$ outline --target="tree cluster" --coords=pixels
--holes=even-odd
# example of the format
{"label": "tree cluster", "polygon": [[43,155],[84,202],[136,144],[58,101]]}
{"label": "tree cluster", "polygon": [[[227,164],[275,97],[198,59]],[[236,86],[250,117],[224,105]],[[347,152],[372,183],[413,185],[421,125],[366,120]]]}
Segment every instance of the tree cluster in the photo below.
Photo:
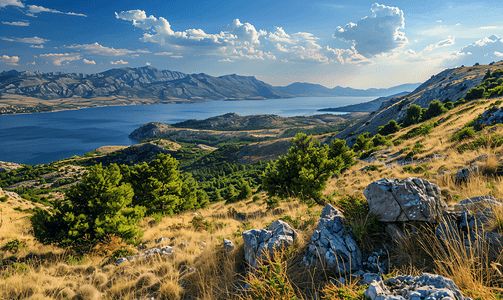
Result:
{"label": "tree cluster", "polygon": [[88,241],[96,241],[104,237],[108,234],[114,234],[128,241],[132,241],[139,233],[136,223],[146,215],[150,215],[158,213],[171,215],[184,210],[200,208],[207,204],[207,198],[204,192],[200,191],[196,181],[188,174],[180,174],[177,168],[178,162],[169,155],[159,154],[157,159],[131,167],[112,164],[105,168],[100,164],[90,167],[88,172],[83,176],[81,184],[73,186],[66,194],[65,201],[55,201],[52,212],[37,209],[31,219],[35,237],[43,243],[54,243],[65,246],[78,245]]}

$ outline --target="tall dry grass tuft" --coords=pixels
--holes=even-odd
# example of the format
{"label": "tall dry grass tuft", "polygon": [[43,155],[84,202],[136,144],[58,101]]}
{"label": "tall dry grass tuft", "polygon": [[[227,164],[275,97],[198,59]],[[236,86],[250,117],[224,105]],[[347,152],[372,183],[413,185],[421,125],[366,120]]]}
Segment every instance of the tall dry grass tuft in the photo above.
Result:
{"label": "tall dry grass tuft", "polygon": [[443,220],[444,227],[436,231],[430,228],[425,229],[418,239],[422,248],[432,260],[435,273],[452,279],[462,291],[468,291],[472,294],[468,296],[479,295],[483,299],[496,299],[493,293],[496,290],[502,291],[496,287],[503,283],[503,278],[497,269],[493,268],[494,264],[500,264],[503,259],[503,255],[501,254],[502,244],[495,248],[487,238],[485,232],[477,232],[469,239],[462,233],[448,226],[448,220]]}

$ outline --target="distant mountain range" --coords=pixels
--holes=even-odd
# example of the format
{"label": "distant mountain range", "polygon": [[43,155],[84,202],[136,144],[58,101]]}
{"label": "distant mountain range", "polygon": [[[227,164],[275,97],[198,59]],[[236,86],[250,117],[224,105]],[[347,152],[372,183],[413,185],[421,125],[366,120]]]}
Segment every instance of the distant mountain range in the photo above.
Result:
{"label": "distant mountain range", "polygon": [[184,99],[197,100],[257,99],[268,99],[290,97],[292,96],[280,92],[270,85],[258,80],[251,76],[230,75],[215,77],[205,74],[186,74],[179,72],[158,69],[151,67],[143,67],[139,68],[129,68],[113,69],[100,73],[88,75],[84,74],[56,72],[47,73],[35,72],[19,72],[14,70],[0,73],[0,92],[4,95],[20,95],[48,100],[52,99],[78,97],[83,98],[90,98],[116,96],[141,99],[168,100]]}
{"label": "distant mountain range", "polygon": [[175,71],[161,70],[148,66],[139,68],[120,68],[94,74],[87,74],[56,72],[48,73],[10,70],[0,73],[0,114],[46,111],[97,106],[116,105],[151,104],[182,102],[193,102],[213,100],[240,100],[249,99],[253,100],[285,98],[308,96],[374,96],[389,95],[411,90],[419,84],[402,85],[387,89],[372,89],[362,90],[338,87],[331,89],[316,84],[302,83],[295,83],[285,87],[275,87],[259,80],[252,76],[242,76],[234,74],[216,77],[205,74],[187,74]]}
{"label": "distant mountain range", "polygon": [[284,93],[292,95],[296,97],[311,96],[358,96],[362,97],[367,96],[388,96],[404,92],[411,92],[422,83],[408,84],[404,84],[385,89],[380,89],[372,88],[364,90],[360,89],[355,89],[348,87],[343,87],[337,86],[331,89],[318,84],[304,83],[296,82],[284,87],[278,86],[274,87],[278,90]]}

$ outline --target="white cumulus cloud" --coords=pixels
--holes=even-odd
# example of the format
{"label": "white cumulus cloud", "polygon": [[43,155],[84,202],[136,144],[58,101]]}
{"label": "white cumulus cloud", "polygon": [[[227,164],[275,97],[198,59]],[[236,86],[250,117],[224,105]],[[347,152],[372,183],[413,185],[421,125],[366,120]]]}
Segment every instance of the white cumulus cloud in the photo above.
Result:
{"label": "white cumulus cloud", "polygon": [[343,27],[338,26],[335,31],[334,36],[344,41],[353,42],[356,50],[363,56],[368,57],[387,52],[404,47],[408,42],[408,40],[403,32],[398,29],[403,29],[405,25],[403,11],[396,7],[391,7],[374,3],[371,9],[371,15],[362,19],[356,23],[350,23]]}
{"label": "white cumulus cloud", "polygon": [[29,24],[31,23],[22,21],[8,22],[2,21],[2,24],[6,25],[17,26],[29,26]]}
{"label": "white cumulus cloud", "polygon": [[44,47],[45,46],[41,44],[39,45],[31,45],[28,47],[33,48],[43,49]]}
{"label": "white cumulus cloud", "polygon": [[26,7],[25,6],[20,0],[0,0],[0,8],[2,8],[8,6],[16,6],[22,8]]}
{"label": "white cumulus cloud", "polygon": [[110,64],[115,65],[125,65],[129,63],[130,62],[124,61],[121,59],[122,60],[114,61],[116,62],[110,61]]}
{"label": "white cumulus cloud", "polygon": [[65,61],[67,65],[71,61],[80,60],[81,58],[81,54],[77,53],[50,53],[48,54],[42,54],[38,57],[43,58],[44,58],[50,61],[52,61],[53,64],[57,66],[61,66]]}
{"label": "white cumulus cloud", "polygon": [[85,64],[90,64],[94,65],[97,63],[93,60],[88,60],[84,58],[83,61]]}
{"label": "white cumulus cloud", "polygon": [[5,63],[11,65],[17,65],[18,60],[19,62],[19,57],[17,56],[12,56],[2,55],[4,56],[0,56],[0,62]]}
{"label": "white cumulus cloud", "polygon": [[106,47],[101,45],[96,42],[92,44],[88,44],[76,45],[66,46],[66,48],[77,49],[81,49],[86,51],[90,53],[107,56],[120,56],[134,53],[136,52],[131,50],[125,49],[118,49]]}
{"label": "white cumulus cloud", "polygon": [[476,63],[487,64],[493,61],[497,61],[502,58],[496,53],[503,53],[503,38],[499,38],[496,34],[476,41],[462,48],[461,51],[454,53],[445,59],[443,63],[445,67],[450,67],[464,65],[472,65]]}

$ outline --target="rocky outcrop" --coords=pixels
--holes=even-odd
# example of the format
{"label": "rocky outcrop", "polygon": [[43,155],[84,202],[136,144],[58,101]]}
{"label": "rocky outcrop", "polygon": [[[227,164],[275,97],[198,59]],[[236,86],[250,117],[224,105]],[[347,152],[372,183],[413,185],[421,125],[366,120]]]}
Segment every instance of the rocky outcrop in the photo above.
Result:
{"label": "rocky outcrop", "polygon": [[351,231],[345,227],[345,219],[342,213],[331,205],[327,204],[322,211],[321,217],[318,223],[318,227],[313,233],[309,247],[302,261],[304,265],[309,266],[322,265],[326,264],[327,268],[335,270],[338,274],[344,274],[360,270],[362,266],[362,254],[355,240]]}
{"label": "rocky outcrop", "polygon": [[383,179],[372,182],[363,192],[368,201],[370,212],[376,215],[380,215],[380,221],[387,222],[423,221],[428,222],[435,223],[442,217],[442,213],[447,207],[446,203],[441,199],[441,192],[438,186],[424,179],[414,177],[410,177],[401,181],[398,179]]}
{"label": "rocky outcrop", "polygon": [[290,227],[287,223],[280,220],[277,220],[270,224],[270,226],[266,229],[253,229],[242,232],[242,235],[244,243],[245,259],[251,268],[255,268],[259,266],[262,260],[268,256],[272,258],[275,251],[281,251],[292,245],[297,236],[297,232]]}
{"label": "rocky outcrop", "polygon": [[368,289],[364,292],[364,296],[368,297],[372,300],[407,300],[436,299],[465,300],[470,300],[470,298],[463,296],[454,282],[450,279],[438,275],[428,274],[414,277],[409,275],[393,277],[383,281],[373,281],[370,285]]}
{"label": "rocky outcrop", "polygon": [[476,125],[483,125],[487,126],[494,125],[499,123],[503,123],[503,107],[493,107],[483,112],[480,119],[476,123]]}

